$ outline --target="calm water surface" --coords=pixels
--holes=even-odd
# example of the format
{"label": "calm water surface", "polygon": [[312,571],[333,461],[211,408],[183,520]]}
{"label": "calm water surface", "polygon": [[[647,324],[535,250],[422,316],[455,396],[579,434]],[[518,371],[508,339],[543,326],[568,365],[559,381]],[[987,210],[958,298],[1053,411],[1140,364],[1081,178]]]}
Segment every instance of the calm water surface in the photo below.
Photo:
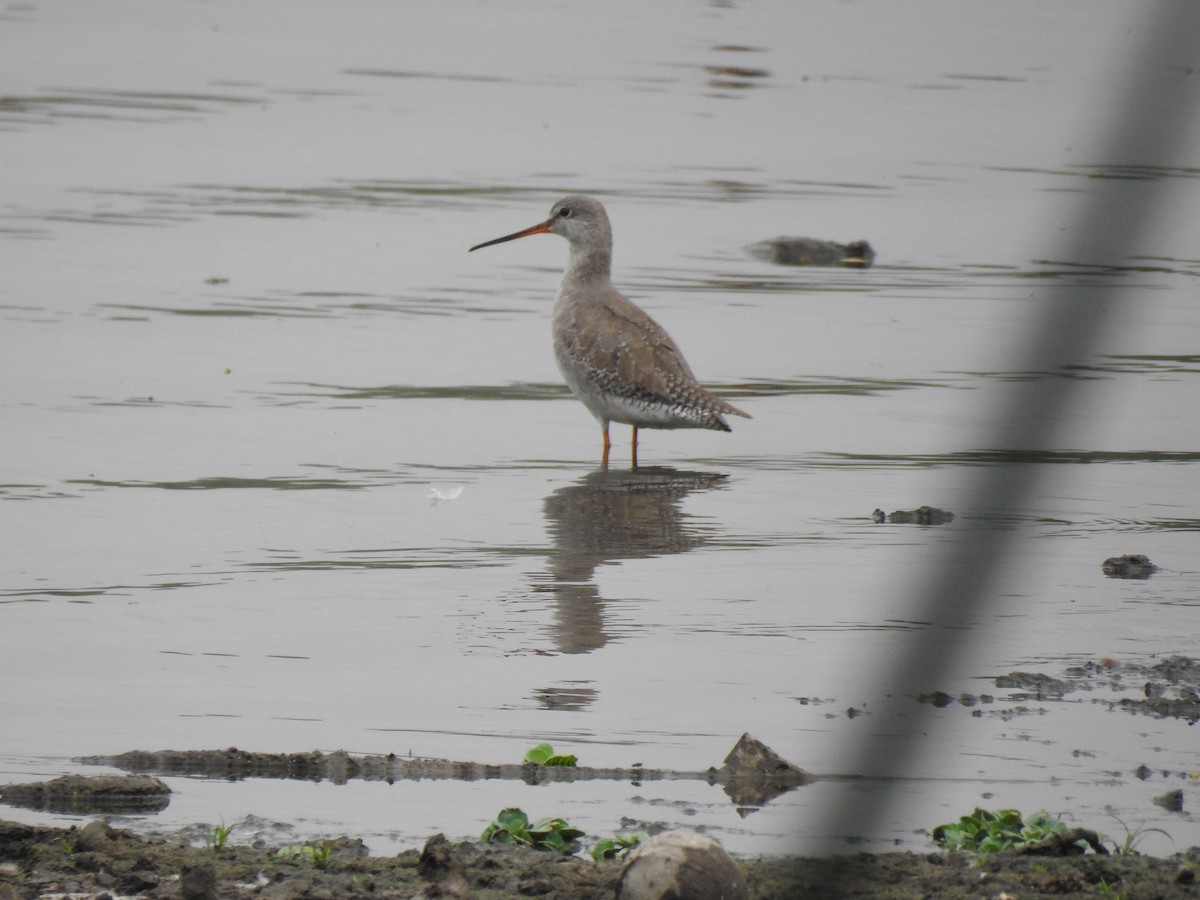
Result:
{"label": "calm water surface", "polygon": [[[609,835],[628,819],[706,828],[737,853],[929,846],[922,830],[980,805],[1043,808],[1120,837],[1111,815],[1169,832],[1142,845],[1159,853],[1200,843],[1200,826],[1149,801],[1175,785],[1196,805],[1194,728],[1113,711],[1087,696],[1020,716],[991,679],[1016,668],[1047,672],[1107,656],[1139,664],[1172,654],[1199,655],[1200,319],[1196,305],[1200,159],[1148,147],[1134,160],[1095,155],[1146,23],[1125,3],[959,4],[672,2],[615,13],[587,2],[492,4],[31,2],[0,11],[0,257],[0,501],[0,783],[92,771],[71,758],[136,749],[336,750],[510,762],[541,739],[591,765],[706,770],[747,731],[809,771],[844,776],[847,751],[881,736],[883,710],[908,716],[923,749],[901,783],[820,781],[743,818],[719,789],[695,781],[527,786],[505,782],[321,785],[172,779],[172,806],[139,829],[221,821],[291,836],[360,833],[375,853],[418,844],[434,831],[473,837],[507,804]],[[628,429],[615,429],[614,470],[598,473],[599,429],[562,385],[550,352],[548,314],[567,248],[549,236],[466,254],[467,246],[536,223],[564,192],[592,192],[607,204],[616,232],[615,279],[671,331],[701,379],[754,415],[730,433],[644,432],[639,474],[627,472]],[[913,613],[914,589],[964,527],[1017,535],[988,601],[959,633],[955,674],[926,689],[996,695],[993,708],[932,710],[880,683],[881,660],[925,624]],[[1029,505],[1006,515],[972,505],[975,476],[1007,458],[979,442],[1021,383],[1079,380],[1053,443],[1021,461],[1044,475]],[[1117,279],[1123,295],[1093,354],[1068,371],[1028,371],[1015,364],[1052,288],[1082,296]],[[1090,194],[1113,184],[1169,186],[1150,230],[1104,259],[1063,258],[1064,235]],[[880,256],[869,270],[782,268],[749,257],[744,245],[783,234],[871,242]],[[893,787],[896,810],[845,835],[821,832],[822,809],[853,804]],[[1164,59],[1142,89],[1151,104],[1197,92],[1196,59]],[[873,525],[869,513],[925,504],[955,510],[956,523],[939,528]],[[1121,553],[1147,553],[1163,570],[1147,582],[1105,579],[1100,562]],[[5,807],[8,818],[62,822],[70,818]]]}

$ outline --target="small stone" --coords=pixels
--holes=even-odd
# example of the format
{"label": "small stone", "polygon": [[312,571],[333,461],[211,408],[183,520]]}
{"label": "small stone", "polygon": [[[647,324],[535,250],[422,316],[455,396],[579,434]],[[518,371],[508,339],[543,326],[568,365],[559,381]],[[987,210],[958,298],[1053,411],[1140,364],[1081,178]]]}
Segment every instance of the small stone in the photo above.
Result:
{"label": "small stone", "polygon": [[724,760],[724,769],[729,777],[751,777],[777,779],[796,784],[809,780],[810,775],[781,757],[764,744],[748,734],[744,733]]}
{"label": "small stone", "polygon": [[195,867],[184,869],[180,882],[180,896],[186,900],[217,900],[216,885],[217,880],[214,866],[210,862]]}
{"label": "small stone", "polygon": [[617,889],[617,900],[749,900],[749,891],[742,873],[728,853],[715,840],[691,831],[677,830],[663,833],[644,843],[633,852],[622,870]]}
{"label": "small stone", "polygon": [[446,840],[442,833],[437,833],[428,839],[421,852],[418,863],[418,873],[431,884],[426,896],[435,897],[466,898],[470,893],[465,866],[454,846]]}
{"label": "small stone", "polygon": [[1176,812],[1182,812],[1184,804],[1183,799],[1183,793],[1181,789],[1174,789],[1154,798],[1153,802],[1157,805],[1169,811]]}
{"label": "small stone", "polygon": [[80,852],[105,852],[111,850],[115,833],[113,829],[105,822],[101,820],[96,820],[89,823],[80,829],[75,840],[75,849]]}
{"label": "small stone", "polygon": [[928,704],[940,709],[945,708],[951,705],[955,702],[953,697],[942,691],[935,691],[928,694],[921,694],[916,697],[918,702]]}

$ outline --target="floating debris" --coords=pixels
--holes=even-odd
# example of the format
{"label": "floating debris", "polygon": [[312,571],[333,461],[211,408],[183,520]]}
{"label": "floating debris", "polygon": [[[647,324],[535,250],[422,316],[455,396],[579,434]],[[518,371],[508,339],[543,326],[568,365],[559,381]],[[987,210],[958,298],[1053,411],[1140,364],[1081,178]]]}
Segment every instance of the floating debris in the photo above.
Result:
{"label": "floating debris", "polygon": [[846,244],[810,238],[782,236],[750,245],[746,249],[748,253],[756,258],[779,265],[800,266],[839,266],[855,268],[866,268],[872,266],[876,253],[866,240],[859,240]]}
{"label": "floating debris", "polygon": [[436,506],[439,501],[454,501],[461,495],[464,489],[464,485],[459,485],[440,488],[430,484],[430,495],[429,493],[430,506]]}
{"label": "floating debris", "polygon": [[1140,554],[1132,554],[1106,559],[1102,565],[1102,570],[1105,575],[1111,578],[1133,579],[1146,580],[1152,574],[1160,570],[1153,564],[1147,556]]}
{"label": "floating debris", "polygon": [[899,524],[940,525],[954,521],[955,516],[952,512],[929,506],[923,506],[915,510],[896,510],[889,514],[878,508],[873,511],[872,520],[878,524],[890,523]]}

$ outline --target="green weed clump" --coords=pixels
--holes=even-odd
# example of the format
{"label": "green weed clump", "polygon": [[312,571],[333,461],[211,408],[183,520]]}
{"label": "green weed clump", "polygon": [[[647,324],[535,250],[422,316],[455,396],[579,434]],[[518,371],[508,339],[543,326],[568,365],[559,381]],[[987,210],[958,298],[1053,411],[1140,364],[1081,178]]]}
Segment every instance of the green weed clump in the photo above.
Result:
{"label": "green weed clump", "polygon": [[322,869],[328,868],[332,860],[332,846],[326,841],[319,845],[303,844],[288,844],[276,851],[275,856],[281,859],[303,859]]}
{"label": "green weed clump", "polygon": [[993,811],[977,808],[970,815],[964,816],[957,822],[936,826],[932,832],[933,841],[949,851],[963,851],[982,854],[995,853],[1044,840],[1054,835],[1068,832],[1068,825],[1041,810],[1024,819],[1019,811],[1010,809]]}
{"label": "green weed clump", "polygon": [[592,857],[597,862],[621,858],[644,841],[649,840],[649,835],[643,831],[626,834],[618,834],[610,838],[601,839],[591,850]]}
{"label": "green weed clump", "polygon": [[480,841],[521,844],[538,849],[552,850],[565,854],[574,853],[576,840],[584,834],[581,830],[574,828],[561,818],[547,818],[531,823],[524,811],[518,808],[506,808],[499,813],[494,821],[486,827],[481,836]]}
{"label": "green weed clump", "polygon": [[210,832],[205,838],[206,845],[215,854],[220,853],[226,846],[230,835],[232,831],[233,826],[227,826],[223,823],[218,826],[214,826]]}
{"label": "green weed clump", "polygon": [[556,755],[551,744],[544,742],[531,747],[524,756],[524,760],[541,766],[554,767],[575,767],[577,763],[577,758],[574,754]]}

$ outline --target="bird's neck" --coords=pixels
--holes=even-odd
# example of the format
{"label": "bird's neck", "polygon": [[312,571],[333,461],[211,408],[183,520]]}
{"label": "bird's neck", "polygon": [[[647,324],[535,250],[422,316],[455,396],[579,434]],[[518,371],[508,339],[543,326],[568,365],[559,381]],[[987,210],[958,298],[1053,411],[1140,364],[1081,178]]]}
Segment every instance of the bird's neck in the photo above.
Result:
{"label": "bird's neck", "polygon": [[611,251],[607,248],[596,247],[586,248],[571,244],[568,262],[564,276],[564,283],[580,284],[587,283],[608,283],[611,277]]}

